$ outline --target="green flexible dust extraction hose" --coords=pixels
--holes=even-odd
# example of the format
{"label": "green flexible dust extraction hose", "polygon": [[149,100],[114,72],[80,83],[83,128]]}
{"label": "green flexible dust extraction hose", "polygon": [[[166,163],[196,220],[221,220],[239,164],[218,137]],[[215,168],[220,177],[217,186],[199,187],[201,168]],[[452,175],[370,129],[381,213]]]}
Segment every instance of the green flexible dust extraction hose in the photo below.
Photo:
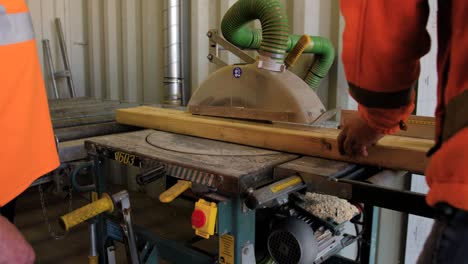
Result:
{"label": "green flexible dust extraction hose", "polygon": [[[224,37],[230,42],[240,48],[247,49],[259,49],[260,53],[269,53],[271,58],[277,60],[282,63],[284,59],[284,54],[295,46],[301,35],[290,35],[287,16],[282,5],[279,0],[238,0],[227,12],[222,21],[221,28]],[[335,51],[333,46],[330,41],[324,38],[320,37],[311,36],[312,41],[304,52],[316,54],[317,58],[305,77],[305,81],[312,89],[316,90],[319,86],[321,81],[326,75],[333,64],[335,56]],[[248,26],[248,23],[259,18],[263,30],[253,29]]]}
{"label": "green flexible dust extraction hose", "polygon": [[[322,79],[327,75],[334,62],[335,56],[335,50],[333,44],[327,39],[322,37],[314,36],[310,36],[312,41],[304,51],[304,53],[312,53],[316,55],[315,62],[311,66],[304,80],[312,89],[317,90],[320,84]],[[291,35],[290,48],[291,50],[297,42],[297,40],[302,36],[298,35]]]}
{"label": "green flexible dust extraction hose", "polygon": [[[254,49],[259,49],[260,53],[270,53],[272,59],[278,59],[282,62],[288,46],[289,28],[287,16],[279,0],[240,0],[233,5],[227,12],[222,21],[221,27],[223,35],[228,41],[241,48]],[[256,19],[260,19],[262,30],[251,29],[247,24]]]}

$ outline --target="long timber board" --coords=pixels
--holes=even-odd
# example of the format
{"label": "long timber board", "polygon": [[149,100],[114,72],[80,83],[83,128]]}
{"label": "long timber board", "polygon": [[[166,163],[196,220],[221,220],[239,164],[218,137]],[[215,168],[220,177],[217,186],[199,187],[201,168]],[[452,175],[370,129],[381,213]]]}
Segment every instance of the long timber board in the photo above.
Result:
{"label": "long timber board", "polygon": [[376,146],[369,148],[369,157],[352,158],[340,155],[337,144],[337,138],[340,131],[336,129],[318,128],[294,125],[290,126],[282,124],[265,124],[253,122],[193,115],[182,111],[144,106],[117,110],[117,122],[124,124],[211,139],[292,153],[331,159],[378,166],[386,168],[404,170],[416,173],[423,174],[428,162],[426,152],[433,146],[433,140],[395,136],[387,136],[380,140]]}

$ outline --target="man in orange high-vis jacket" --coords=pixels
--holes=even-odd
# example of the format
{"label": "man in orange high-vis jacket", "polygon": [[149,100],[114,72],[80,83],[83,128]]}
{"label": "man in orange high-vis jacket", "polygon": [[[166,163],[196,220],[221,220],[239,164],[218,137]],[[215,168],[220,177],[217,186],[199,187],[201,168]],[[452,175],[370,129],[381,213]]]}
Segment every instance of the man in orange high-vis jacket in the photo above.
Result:
{"label": "man in orange high-vis jacket", "polygon": [[[352,97],[359,103],[358,116],[345,124],[338,140],[342,154],[368,156],[367,148],[372,146],[385,134],[390,134],[398,131],[414,108],[414,93],[412,88],[417,80],[420,69],[420,59],[430,49],[430,38],[426,30],[429,8],[427,0],[341,0],[341,7],[345,20],[345,30],[343,36],[343,53],[342,57]],[[426,178],[430,189],[426,199],[429,205],[435,207],[438,214],[431,234],[417,263],[468,263],[468,51],[468,0],[439,0],[438,5],[438,101],[436,112],[436,145],[428,154],[431,160],[426,172]]]}
{"label": "man in orange high-vis jacket", "polygon": [[[0,207],[5,205],[26,189],[34,180],[56,168],[59,164],[48,108],[46,95],[34,37],[34,33],[30,15],[24,0],[0,0],[0,86],[1,90],[0,101],[0,135],[2,139],[2,145],[0,153]],[[0,263],[32,263],[35,254],[16,229],[4,218],[0,217]]]}

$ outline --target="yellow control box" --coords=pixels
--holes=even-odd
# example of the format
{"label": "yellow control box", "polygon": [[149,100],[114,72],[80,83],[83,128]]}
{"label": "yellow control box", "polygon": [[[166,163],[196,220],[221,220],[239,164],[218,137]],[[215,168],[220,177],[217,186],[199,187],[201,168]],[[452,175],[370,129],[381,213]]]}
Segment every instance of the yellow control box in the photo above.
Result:
{"label": "yellow control box", "polygon": [[192,226],[195,230],[196,235],[200,236],[207,239],[212,235],[214,235],[217,216],[217,207],[216,203],[210,202],[201,199],[195,204],[195,208],[192,214],[191,218]]}

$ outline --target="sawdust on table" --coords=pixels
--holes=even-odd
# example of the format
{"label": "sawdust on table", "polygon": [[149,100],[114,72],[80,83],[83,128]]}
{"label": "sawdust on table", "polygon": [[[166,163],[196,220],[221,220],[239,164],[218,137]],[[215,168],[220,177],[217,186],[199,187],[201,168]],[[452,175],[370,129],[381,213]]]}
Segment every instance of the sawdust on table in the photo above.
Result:
{"label": "sawdust on table", "polygon": [[332,220],[339,224],[343,223],[350,220],[359,213],[359,210],[353,205],[346,200],[333,196],[315,193],[308,192],[305,196],[306,206],[306,210],[310,212],[313,215],[324,220]]}

